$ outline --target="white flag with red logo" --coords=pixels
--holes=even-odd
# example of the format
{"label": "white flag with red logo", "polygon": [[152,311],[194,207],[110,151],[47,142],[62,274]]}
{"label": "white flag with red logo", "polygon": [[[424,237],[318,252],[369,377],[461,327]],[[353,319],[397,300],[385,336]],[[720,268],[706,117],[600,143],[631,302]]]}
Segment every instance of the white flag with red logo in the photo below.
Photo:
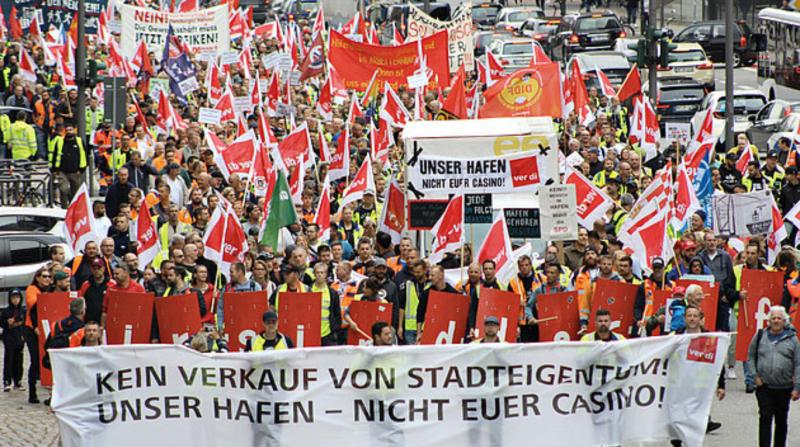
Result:
{"label": "white flag with red logo", "polygon": [[209,61],[209,65],[208,72],[205,79],[205,84],[208,94],[208,102],[213,106],[217,105],[223,94],[222,87],[219,78],[221,73],[218,66],[213,61]]}
{"label": "white flag with red logo", "polygon": [[251,181],[254,186],[255,196],[260,197],[266,196],[269,185],[274,182],[275,172],[270,161],[269,156],[263,145],[262,145],[256,150],[251,168],[250,177]]}
{"label": "white flag with red logo", "polygon": [[630,238],[623,241],[625,250],[630,255],[640,263],[647,272],[652,272],[652,262],[654,258],[659,257],[666,261],[672,258],[674,254],[672,247],[672,242],[667,231],[670,219],[668,211],[663,209],[657,210],[655,216],[647,223],[638,228],[637,230]]}
{"label": "white flag with red logo", "polygon": [[394,127],[404,127],[407,122],[411,121],[411,116],[395,92],[388,83],[385,83],[384,88],[384,92],[380,114],[380,118],[385,120]]}
{"label": "white flag with red logo", "polygon": [[324,133],[321,130],[317,132],[318,140],[319,159],[320,163],[330,163],[331,159],[331,154],[328,141]]}
{"label": "white flag with red logo", "polygon": [[694,135],[687,148],[687,154],[691,154],[703,144],[708,141],[713,141],[713,112],[710,108],[706,113],[701,126]]}
{"label": "white flag with red logo", "polygon": [[349,175],[350,165],[350,130],[349,126],[344,126],[346,127],[342,130],[334,147],[334,152],[331,153],[331,159],[329,165],[329,173],[330,179],[334,181]]}
{"label": "white flag with red logo", "polygon": [[489,82],[492,83],[502,79],[506,76],[505,71],[502,65],[493,53],[487,50],[486,54],[488,73],[490,76]]}
{"label": "white flag with red logo", "polygon": [[290,171],[296,166],[300,166],[304,169],[314,164],[313,151],[310,134],[306,123],[305,122],[283,139],[273,151],[273,158],[278,166],[285,170],[288,176]]}
{"label": "white flag with red logo", "polygon": [[257,146],[256,140],[252,131],[248,131],[223,149],[215,153],[215,162],[227,180],[232,174],[246,175],[250,172]]}
{"label": "white flag with red logo", "polygon": [[385,120],[380,119],[377,128],[374,124],[370,129],[371,153],[375,160],[385,164],[388,161],[390,149],[394,144],[393,134],[389,125]]}
{"label": "white flag with red logo", "polygon": [[674,205],[674,213],[672,221],[673,228],[679,231],[687,227],[690,223],[691,216],[697,211],[702,209],[695,190],[693,186],[685,163],[680,163],[677,171],[675,200]]}
{"label": "white flag with red logo", "polygon": [[383,231],[390,235],[393,244],[398,244],[406,227],[406,208],[405,195],[396,179],[393,177],[384,193],[384,204],[378,226],[378,231]]}
{"label": "white flag with red logo", "polygon": [[151,217],[150,211],[145,200],[142,200],[139,214],[137,218],[137,255],[139,259],[139,269],[144,270],[147,265],[151,263],[156,256],[162,249],[156,223]]}
{"label": "white flag with red logo", "polygon": [[672,187],[671,162],[668,162],[667,165],[657,172],[652,182],[636,201],[631,209],[620,230],[616,237],[624,243],[632,241],[638,231],[642,228],[648,226],[660,217],[662,212],[666,213],[666,218],[669,220],[672,216],[672,202],[673,198]]}
{"label": "white flag with red logo", "polygon": [[323,188],[313,222],[318,225],[319,235],[319,239],[324,242],[330,241],[331,227],[330,204],[330,183],[327,177],[324,180]]}
{"label": "white flag with red logo", "polygon": [[434,264],[442,260],[445,254],[462,247],[465,238],[464,231],[464,204],[463,195],[456,195],[449,203],[442,215],[431,230],[434,238],[432,242],[431,251],[428,257],[429,263]]}
{"label": "white flag with red logo", "polygon": [[35,83],[37,78],[36,73],[38,69],[37,65],[26,49],[20,46],[21,49],[19,62],[18,65],[18,72],[23,79],[30,82]]}
{"label": "white flag with red logo", "polygon": [[341,200],[340,209],[351,203],[362,199],[366,191],[370,191],[374,194],[375,190],[375,186],[373,174],[371,157],[368,154],[367,156],[356,174],[353,180],[348,186],[344,192]]}
{"label": "white flag with red logo", "polygon": [[748,174],[748,167],[749,163],[755,160],[751,149],[748,147],[743,150],[738,159],[736,163],[736,168],[740,171],[743,176]]}
{"label": "white flag with red logo", "polygon": [[351,125],[355,122],[355,118],[364,117],[364,114],[362,110],[358,99],[354,91],[351,96],[350,106],[349,107],[347,124]]}
{"label": "white flag with red logo", "polygon": [[601,89],[601,93],[605,96],[609,98],[616,96],[616,92],[614,88],[606,74],[596,66],[595,70]]}
{"label": "white flag with red logo", "polygon": [[332,109],[332,104],[331,81],[329,77],[323,85],[320,90],[319,97],[317,101],[316,109],[324,121],[328,121],[332,120],[333,116]]}
{"label": "white flag with red logo", "polygon": [[614,202],[603,190],[570,166],[566,166],[565,171],[564,184],[575,184],[576,196],[576,208],[579,224],[585,228],[590,229],[594,229],[594,223],[599,220],[603,220],[609,210],[613,208]]}
{"label": "white flag with red logo", "polygon": [[511,280],[515,272],[514,266],[514,262],[511,257],[512,253],[511,243],[504,215],[504,213],[500,212],[500,219],[495,221],[490,228],[484,240],[478,255],[478,260],[481,264],[486,260],[494,260],[496,267],[496,275],[499,281],[506,283]]}
{"label": "white flag with red logo", "polygon": [[773,265],[781,248],[780,243],[788,237],[784,224],[784,220],[780,211],[775,201],[774,196],[770,195],[771,199],[772,228],[766,240],[767,250],[767,260],[769,265]]}
{"label": "white flag with red logo", "polygon": [[214,108],[221,111],[220,123],[223,123],[227,121],[236,121],[236,113],[234,107],[234,97],[232,91],[228,87],[223,94],[221,98]]}
{"label": "white flag with red logo", "polygon": [[74,253],[78,253],[80,249],[84,247],[86,243],[92,241],[98,243],[101,238],[96,233],[97,229],[94,216],[92,203],[85,183],[80,188],[72,200],[67,210],[64,220],[65,238]]}
{"label": "white flag with red logo", "polygon": [[204,239],[204,257],[220,266],[220,271],[226,278],[230,278],[230,265],[237,262],[243,262],[245,254],[248,250],[247,238],[230,202],[221,197],[219,202],[208,224]]}

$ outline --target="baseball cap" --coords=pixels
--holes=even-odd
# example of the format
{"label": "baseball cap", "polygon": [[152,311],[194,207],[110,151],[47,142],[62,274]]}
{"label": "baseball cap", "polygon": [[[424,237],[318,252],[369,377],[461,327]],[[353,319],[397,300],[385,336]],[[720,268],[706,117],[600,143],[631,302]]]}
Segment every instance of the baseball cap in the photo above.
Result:
{"label": "baseball cap", "polygon": [[660,257],[655,257],[652,261],[652,265],[654,268],[657,267],[662,267],[662,269],[665,265],[665,261]]}
{"label": "baseball cap", "polygon": [[681,286],[677,286],[672,289],[672,295],[675,296],[685,296],[685,287]]}
{"label": "baseball cap", "polygon": [[169,165],[168,163],[167,170],[177,169],[180,169],[180,165],[176,163],[170,163]]}
{"label": "baseball cap", "polygon": [[697,245],[694,241],[690,240],[686,240],[682,242],[681,246],[682,250],[696,249]]}
{"label": "baseball cap", "polygon": [[387,264],[384,258],[378,257],[374,258],[373,258],[372,262],[374,267],[387,267]]}
{"label": "baseball cap", "polygon": [[9,296],[10,297],[14,295],[17,295],[22,296],[22,291],[19,289],[15,288],[10,291]]}
{"label": "baseball cap", "polygon": [[98,267],[103,268],[104,266],[104,265],[103,261],[99,258],[96,258],[91,262],[90,267],[93,268]]}
{"label": "baseball cap", "polygon": [[768,151],[767,158],[778,158],[778,152],[774,150],[773,150],[769,152]]}
{"label": "baseball cap", "polygon": [[487,316],[484,321],[484,324],[487,325],[489,324],[498,325],[500,324],[498,318],[494,316]]}
{"label": "baseball cap", "polygon": [[728,152],[726,155],[726,159],[735,161],[738,160],[738,156],[734,153],[732,152]]}
{"label": "baseball cap", "polygon": [[300,273],[300,269],[294,265],[289,263],[283,267],[283,273],[285,274],[296,273]]}
{"label": "baseball cap", "polygon": [[795,166],[790,166],[784,169],[786,174],[796,175],[798,172],[798,168]]}
{"label": "baseball cap", "polygon": [[263,314],[262,321],[265,322],[271,322],[276,321],[278,320],[278,316],[276,312],[272,311],[267,311]]}
{"label": "baseball cap", "polygon": [[63,271],[59,271],[55,273],[53,279],[55,280],[53,281],[58,281],[63,280],[69,278],[69,276]]}

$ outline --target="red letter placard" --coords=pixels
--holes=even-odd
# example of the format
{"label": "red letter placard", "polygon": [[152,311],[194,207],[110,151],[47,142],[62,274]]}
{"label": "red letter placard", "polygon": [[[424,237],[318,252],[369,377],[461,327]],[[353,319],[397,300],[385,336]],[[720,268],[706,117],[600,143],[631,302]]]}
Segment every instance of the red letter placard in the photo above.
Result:
{"label": "red letter placard", "polygon": [[748,357],[748,349],[752,338],[758,329],[765,329],[768,324],[768,316],[770,307],[781,303],[784,285],[783,280],[783,272],[771,272],[744,268],[742,272],[741,285],[741,290],[746,292],[747,298],[740,300],[739,307],[736,346],[736,360],[745,361]]}
{"label": "red letter placard", "polygon": [[108,291],[106,298],[108,302],[108,311],[106,319],[105,336],[105,343],[109,345],[130,344],[146,344],[150,343],[154,298],[154,294],[144,293],[113,291]]}
{"label": "red letter placard", "polygon": [[43,368],[41,363],[45,352],[44,345],[48,335],[52,333],[55,325],[57,322],[66,318],[70,315],[69,310],[69,304],[73,298],[78,297],[77,292],[61,292],[57,293],[43,293],[39,295],[36,304],[37,310],[39,334],[38,338],[39,346],[40,378],[42,386],[52,386],[52,374],[51,370]]}
{"label": "red letter placard", "polygon": [[539,338],[540,342],[561,341],[578,341],[580,326],[577,295],[577,291],[570,291],[536,296],[536,304],[538,315]]}
{"label": "red letter placard", "polygon": [[231,352],[243,351],[248,339],[252,339],[263,330],[263,314],[268,310],[268,298],[265,291],[258,292],[248,292],[226,293],[224,297],[224,322],[225,332],[228,336],[228,347]]}
{"label": "red letter placard", "polygon": [[481,288],[478,308],[476,320],[476,326],[479,338],[483,336],[483,331],[484,321],[486,317],[491,316],[497,317],[500,322],[500,329],[498,336],[508,342],[515,342],[517,337],[517,331],[520,308],[520,300],[518,295],[512,292],[498,290],[487,288]]}
{"label": "red letter placard", "polygon": [[[349,307],[351,318],[362,332],[371,336],[371,328],[373,324],[379,321],[383,321],[391,325],[392,315],[392,304],[384,302],[356,301],[352,301]],[[367,338],[351,328],[348,331],[348,345],[354,345],[366,344]]]}
{"label": "red letter placard", "polygon": [[423,333],[422,334],[421,344],[461,344],[466,331],[469,308],[469,297],[458,294],[430,290]]}
{"label": "red letter placard", "polygon": [[703,311],[705,323],[704,327],[708,330],[712,331],[716,329],[719,295],[719,283],[699,280],[680,279],[676,281],[676,286],[681,286],[686,288],[690,285],[695,284],[701,286],[703,290],[704,296],[701,306],[701,310]]}
{"label": "red letter placard", "polygon": [[630,329],[634,323],[633,318],[633,312],[636,294],[639,286],[611,280],[603,279],[598,279],[595,284],[592,299],[591,315],[587,331],[590,332],[594,331],[596,311],[600,309],[607,309],[611,314],[612,321],[611,330],[626,337],[630,336]]}
{"label": "red letter placard", "polygon": [[282,292],[278,303],[279,331],[292,339],[297,347],[321,347],[321,293],[302,293]]}
{"label": "red letter placard", "polygon": [[197,333],[201,329],[198,298],[197,293],[192,292],[182,295],[155,298],[155,306],[158,323],[159,333],[159,339],[162,344],[181,344],[189,337]]}

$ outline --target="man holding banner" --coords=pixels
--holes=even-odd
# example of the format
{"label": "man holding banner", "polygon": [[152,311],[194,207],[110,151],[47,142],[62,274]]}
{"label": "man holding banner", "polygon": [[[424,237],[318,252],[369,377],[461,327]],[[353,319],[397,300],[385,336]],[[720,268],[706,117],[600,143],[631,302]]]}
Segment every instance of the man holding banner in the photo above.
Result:
{"label": "man holding banner", "polygon": [[535,342],[539,342],[539,331],[537,326],[538,322],[538,311],[536,306],[537,298],[541,295],[564,292],[570,290],[561,284],[560,280],[561,268],[559,264],[552,262],[545,265],[545,275],[546,279],[544,284],[529,292],[527,303],[525,307],[525,318],[526,324],[531,329],[531,341]]}

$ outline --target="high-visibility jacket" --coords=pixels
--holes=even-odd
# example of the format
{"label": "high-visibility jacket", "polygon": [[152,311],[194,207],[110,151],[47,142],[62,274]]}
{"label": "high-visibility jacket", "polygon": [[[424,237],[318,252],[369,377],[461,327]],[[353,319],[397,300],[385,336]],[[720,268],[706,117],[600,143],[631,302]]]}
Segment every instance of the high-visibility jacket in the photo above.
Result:
{"label": "high-visibility jacket", "polygon": [[85,111],[86,127],[86,136],[90,136],[97,128],[103,122],[104,116],[104,110],[99,107],[93,112],[88,106]]}
{"label": "high-visibility jacket", "polygon": [[798,302],[800,302],[800,283],[797,278],[793,279],[786,280],[786,290],[791,298],[790,305],[787,310],[790,315],[790,321],[797,321],[796,319],[798,311]]}
{"label": "high-visibility jacket", "polygon": [[[581,342],[602,341],[596,337],[596,332],[591,332],[586,334],[581,338]],[[624,340],[627,338],[621,334],[616,334],[618,333],[611,332],[610,341],[615,341]]]}
{"label": "high-visibility jacket", "polygon": [[419,296],[424,289],[424,285],[420,285],[413,280],[408,280],[405,287],[406,299],[404,310],[405,314],[403,323],[405,331],[417,331],[417,310],[419,302]]}
{"label": "high-visibility jacket", "polygon": [[614,231],[614,235],[618,235],[628,215],[628,211],[623,208],[616,211],[613,215],[610,223]]}
{"label": "high-visibility jacket", "polygon": [[4,114],[0,114],[0,133],[2,133],[2,143],[7,144],[10,140],[10,135],[11,123],[8,115]]}
{"label": "high-visibility jacket", "polygon": [[330,289],[327,285],[322,288],[318,288],[315,283],[310,290],[313,292],[317,292],[321,294],[322,301],[321,302],[321,331],[320,336],[323,338],[331,334],[330,315],[330,310],[331,298]]}
{"label": "high-visibility jacket", "polygon": [[386,260],[387,266],[396,273],[398,273],[403,267],[403,262],[400,256],[398,255],[399,256],[394,256],[387,259]]}
{"label": "high-visibility jacket", "polygon": [[[252,352],[261,351],[265,351],[266,340],[262,333],[257,335],[252,341],[251,348]],[[287,346],[286,340],[283,334],[278,333],[277,335],[278,341],[274,347],[269,350],[283,350],[288,349],[288,344]]]}
{"label": "high-visibility jacket", "polygon": [[520,307],[519,324],[524,326],[527,322],[525,315],[525,308],[527,304],[529,291],[538,289],[542,283],[542,278],[540,278],[537,272],[532,271],[533,280],[532,278],[531,286],[529,290],[525,290],[523,279],[519,277],[519,274],[515,275],[509,282],[508,288],[518,296],[520,300]]}
{"label": "high-visibility jacket", "polygon": [[358,283],[354,281],[344,283],[337,281],[330,286],[339,293],[341,308],[342,323],[341,327],[344,328],[348,327],[348,323],[344,321],[345,314],[350,304],[356,297],[358,289]]}
{"label": "high-visibility jacket", "polygon": [[605,186],[609,179],[617,178],[619,174],[615,171],[613,171],[608,175],[605,170],[602,170],[596,174],[593,179],[594,184],[601,188]]}
{"label": "high-visibility jacket", "polygon": [[[173,232],[170,232],[170,225],[168,221],[159,228],[159,239],[161,243],[161,251],[159,251],[153,261],[153,266],[159,268],[162,262],[169,258],[169,248],[172,237],[176,234],[187,234],[193,230],[193,226],[179,222]],[[157,215],[153,216],[153,220],[157,222]]]}
{"label": "high-visibility jacket", "polygon": [[12,149],[12,158],[16,160],[25,159],[29,158],[37,153],[37,147],[36,136],[34,128],[23,121],[15,121],[10,127],[10,136],[9,143]]}
{"label": "high-visibility jacket", "polygon": [[[277,288],[275,298],[274,307],[277,311],[279,308],[279,303],[280,297],[282,293],[286,293],[288,290],[288,283],[283,283]],[[310,289],[305,284],[298,280],[298,293],[307,293]]]}
{"label": "high-visibility jacket", "polygon": [[[65,140],[61,135],[52,139],[53,145],[48,149],[51,151],[49,155],[50,166],[56,169],[60,168],[63,154],[63,148]],[[82,139],[76,137],[75,140],[78,146],[80,159],[79,164],[79,168],[82,169],[86,168],[87,162],[86,152],[83,145]]]}
{"label": "high-visibility jacket", "polygon": [[585,271],[578,273],[575,278],[574,287],[578,294],[579,317],[582,325],[588,323],[591,313],[591,304],[592,280],[590,272],[585,270]]}

